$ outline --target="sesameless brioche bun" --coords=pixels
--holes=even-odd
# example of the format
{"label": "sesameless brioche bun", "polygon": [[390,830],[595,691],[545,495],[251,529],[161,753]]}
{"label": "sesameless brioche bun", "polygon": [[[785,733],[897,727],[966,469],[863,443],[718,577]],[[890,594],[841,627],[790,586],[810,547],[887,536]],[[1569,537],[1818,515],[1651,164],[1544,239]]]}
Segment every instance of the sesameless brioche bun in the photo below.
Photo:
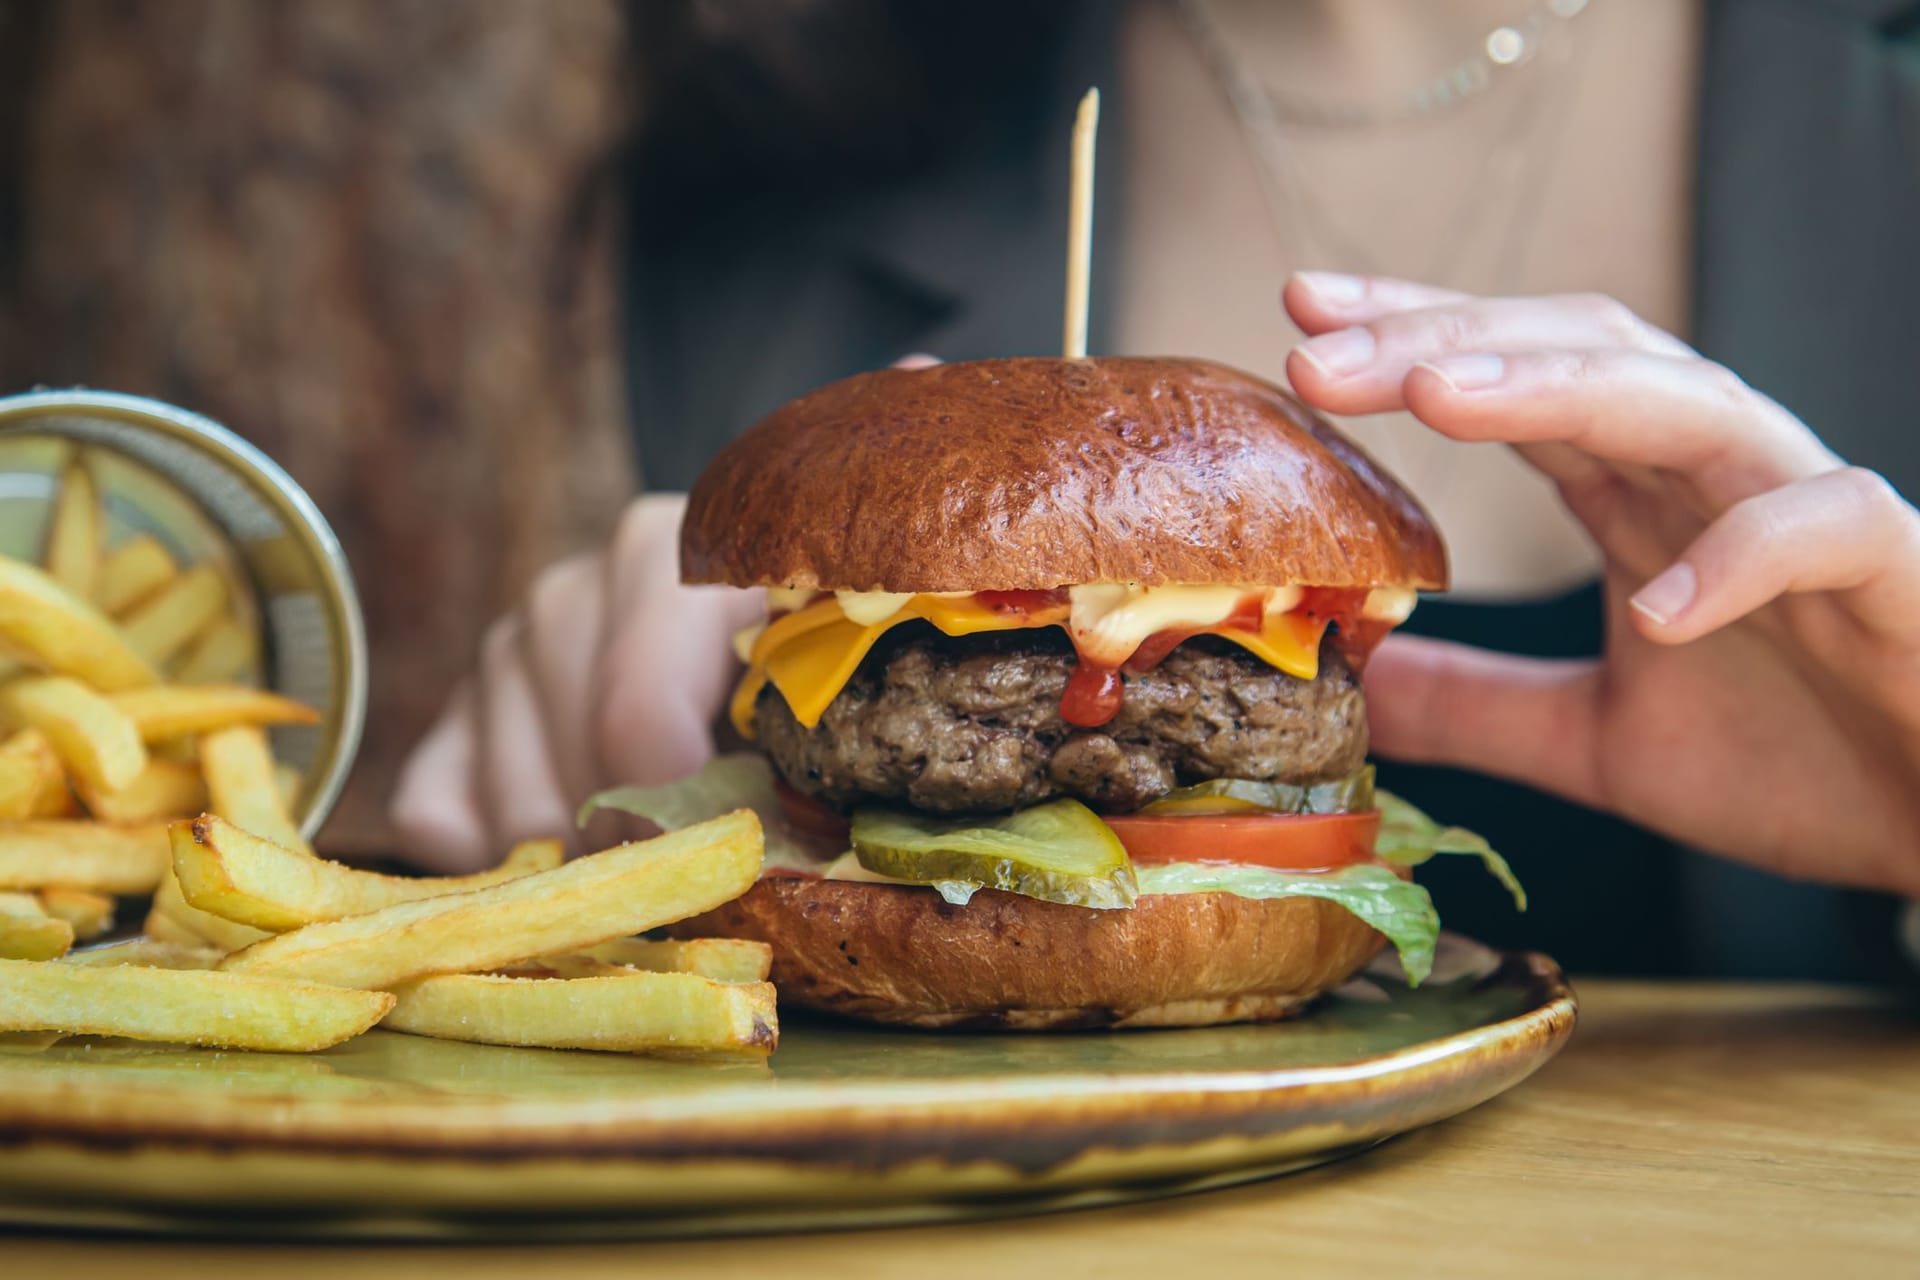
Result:
{"label": "sesameless brioche bun", "polygon": [[[1277,386],[1216,363],[1156,358],[989,360],[865,374],[822,388],[775,411],[724,449],[692,488],[681,534],[682,579],[691,583],[913,593],[1041,590],[1095,583],[1443,589],[1448,565],[1438,532],[1416,501],[1351,442]],[[922,886],[784,878],[764,880],[742,898],[672,928],[680,937],[733,936],[769,942],[784,1002],[871,1021],[912,1026],[1023,1029],[1205,1025],[1284,1018],[1357,972],[1384,946],[1382,937],[1343,907],[1314,897],[1256,900],[1221,893],[1142,896],[1130,910],[1092,910],[983,889],[963,908]]]}
{"label": "sesameless brioche bun", "polygon": [[951,905],[929,889],[865,883],[781,878],[763,880],[743,897],[670,929],[680,937],[729,936],[765,941],[773,947],[773,978],[783,1000],[808,1008],[883,1023],[921,1027],[1026,1030],[1108,1027],[1194,1026],[1282,1019],[1357,972],[1382,949],[1383,938],[1341,906],[1306,897],[1263,901],[1222,894],[1145,895],[1129,910],[1092,910],[983,889],[964,907]]}
{"label": "sesameless brioche bun", "polygon": [[918,592],[1043,589],[1098,582],[1444,588],[1448,571],[1441,538],[1419,503],[1350,441],[1271,383],[1218,364],[1185,358],[1001,359],[874,372],[840,381],[785,405],[727,445],[691,491],[681,542],[682,577],[692,583]]}

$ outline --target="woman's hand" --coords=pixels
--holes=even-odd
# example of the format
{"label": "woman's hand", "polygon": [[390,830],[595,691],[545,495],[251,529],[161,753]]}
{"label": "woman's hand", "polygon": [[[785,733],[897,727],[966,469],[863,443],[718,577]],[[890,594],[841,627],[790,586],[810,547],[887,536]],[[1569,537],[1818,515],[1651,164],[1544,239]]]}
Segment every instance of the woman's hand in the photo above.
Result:
{"label": "woman's hand", "polygon": [[1793,876],[1920,894],[1920,516],[1879,475],[1846,465],[1785,409],[1608,298],[1480,299],[1399,281],[1300,274],[1285,289],[1286,310],[1311,337],[1288,356],[1288,377],[1305,401],[1346,416],[1403,409],[1454,440],[1507,442],[1549,477],[1603,552],[1608,624],[1603,658],[1585,662],[1510,657],[1408,635],[1383,644],[1367,670],[1375,748],[1385,756],[1485,770],[1621,814],[1679,840]]}
{"label": "woman's hand", "polygon": [[690,587],[679,583],[677,543],[684,496],[650,494],[631,503],[607,552],[552,565],[536,580],[522,608],[494,624],[485,638],[477,672],[459,691],[403,769],[391,812],[411,858],[438,871],[459,872],[491,865],[519,838],[572,835],[578,803],[606,784],[666,782],[695,770],[713,751],[711,727],[736,665],[730,637],[764,614],[763,593],[722,587]]}

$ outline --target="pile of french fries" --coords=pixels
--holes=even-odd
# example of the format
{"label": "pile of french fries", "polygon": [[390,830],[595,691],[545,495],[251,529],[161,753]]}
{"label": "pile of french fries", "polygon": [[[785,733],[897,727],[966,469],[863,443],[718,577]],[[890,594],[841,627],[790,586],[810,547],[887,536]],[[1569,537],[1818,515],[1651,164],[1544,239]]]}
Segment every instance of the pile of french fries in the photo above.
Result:
{"label": "pile of french fries", "polygon": [[[564,863],[559,840],[523,843],[496,870],[465,877],[394,878],[317,857],[291,814],[299,777],[273,761],[265,729],[318,720],[312,708],[240,682],[258,663],[256,631],[236,626],[223,577],[179,566],[156,540],[136,538],[108,550],[99,500],[83,458],[70,463],[51,513],[41,567],[0,555],[0,841],[0,1040],[40,1046],[68,1035],[96,1035],[277,1052],[327,1049],[376,1025],[421,1035],[498,1044],[705,1056],[768,1055],[779,1033],[766,945],[727,938],[655,943],[635,936],[740,896],[759,876],[764,840],[748,811]],[[74,950],[112,930],[116,897],[152,895],[141,936]]]}

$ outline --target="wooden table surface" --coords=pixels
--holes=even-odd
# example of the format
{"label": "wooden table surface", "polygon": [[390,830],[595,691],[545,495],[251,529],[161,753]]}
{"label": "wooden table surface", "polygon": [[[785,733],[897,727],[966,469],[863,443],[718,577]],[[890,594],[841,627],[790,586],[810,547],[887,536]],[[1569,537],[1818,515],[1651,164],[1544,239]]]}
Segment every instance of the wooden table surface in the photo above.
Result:
{"label": "wooden table surface", "polygon": [[1668,984],[1581,982],[1582,1024],[1562,1055],[1514,1092],[1465,1115],[1336,1165],[1245,1187],[1158,1203],[989,1224],[646,1245],[459,1248],[269,1247],[0,1234],[0,1276],[56,1279],[104,1275],[154,1280],[300,1280],[386,1274],[478,1280],[671,1276],[942,1277],[1159,1275],[1177,1280],[1245,1275],[1544,1276],[1920,1276],[1920,1016],[1891,998],[1825,986]]}

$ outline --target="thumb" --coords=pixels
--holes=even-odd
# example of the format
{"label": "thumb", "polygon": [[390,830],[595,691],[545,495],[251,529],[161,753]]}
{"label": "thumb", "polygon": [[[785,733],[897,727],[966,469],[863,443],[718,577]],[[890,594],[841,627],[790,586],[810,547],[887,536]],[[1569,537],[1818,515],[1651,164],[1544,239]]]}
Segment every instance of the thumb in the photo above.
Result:
{"label": "thumb", "polygon": [[1384,641],[1365,667],[1365,685],[1373,749],[1381,755],[1403,761],[1467,768],[1535,786],[1590,805],[1599,803],[1595,745],[1599,685],[1598,662],[1537,659],[1497,653],[1424,637],[1394,636]]}

